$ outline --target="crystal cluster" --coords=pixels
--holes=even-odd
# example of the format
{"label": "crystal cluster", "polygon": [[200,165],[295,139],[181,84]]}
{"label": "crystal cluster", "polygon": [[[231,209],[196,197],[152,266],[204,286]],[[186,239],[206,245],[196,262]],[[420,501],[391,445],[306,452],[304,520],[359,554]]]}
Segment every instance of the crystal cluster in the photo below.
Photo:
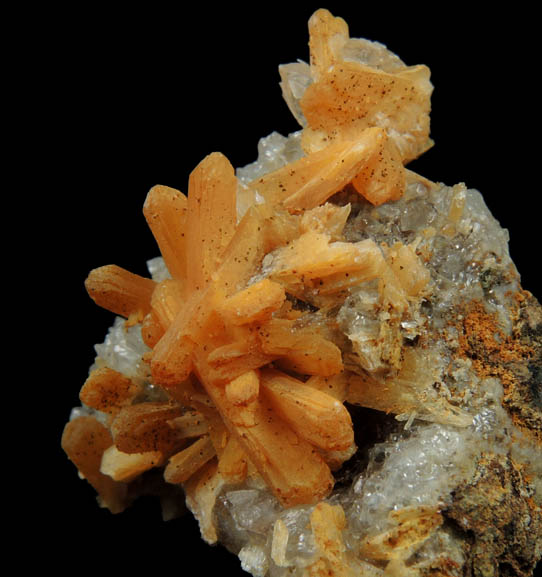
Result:
{"label": "crystal cluster", "polygon": [[148,194],[143,211],[163,256],[149,262],[150,279],[111,265],[91,271],[85,286],[96,303],[118,315],[98,353],[61,441],[68,456],[97,491],[101,505],[119,513],[151,487],[162,500],[164,519],[176,514],[172,501],[185,499],[208,543],[220,542],[239,556],[242,568],[257,577],[320,576],[530,575],[542,552],[542,411],[542,308],[523,288],[508,252],[508,238],[476,190],[433,183],[404,166],[432,146],[429,131],[431,85],[427,66],[407,66],[381,44],[349,37],[347,23],[320,9],[309,19],[310,61],[280,66],[282,94],[302,129],[285,137],[275,132],[260,141],[258,161],[236,171],[221,153],[210,154],[191,172],[187,196],[172,188],[157,185]]}

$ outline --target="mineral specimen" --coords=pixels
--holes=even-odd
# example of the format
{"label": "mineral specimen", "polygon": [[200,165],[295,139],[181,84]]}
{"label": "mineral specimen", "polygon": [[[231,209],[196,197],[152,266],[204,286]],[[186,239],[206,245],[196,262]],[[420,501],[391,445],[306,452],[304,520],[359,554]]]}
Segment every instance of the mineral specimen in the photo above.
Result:
{"label": "mineral specimen", "polygon": [[118,315],[96,357],[61,441],[65,452],[98,494],[99,504],[115,513],[123,511],[141,494],[161,495],[164,519],[176,514],[175,500],[186,501],[208,543],[220,542],[239,556],[242,568],[256,576],[321,576],[530,575],[542,553],[542,307],[522,286],[509,254],[507,234],[489,212],[480,193],[460,184],[451,187],[432,182],[404,166],[431,147],[429,116],[432,87],[427,66],[407,66],[381,44],[350,37],[345,21],[319,9],[309,20],[310,61],[280,66],[282,94],[302,129],[286,137],[273,133],[259,142],[259,160],[236,171],[222,153],[211,153],[191,172],[187,195],[163,185],[150,189],[142,211],[163,255],[149,262],[149,279],[110,264],[92,271],[85,284],[95,303]]}

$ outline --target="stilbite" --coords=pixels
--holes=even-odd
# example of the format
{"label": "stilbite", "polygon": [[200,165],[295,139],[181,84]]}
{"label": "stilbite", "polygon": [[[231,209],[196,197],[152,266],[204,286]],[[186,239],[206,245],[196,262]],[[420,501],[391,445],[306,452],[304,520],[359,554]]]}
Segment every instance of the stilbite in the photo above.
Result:
{"label": "stilbite", "polygon": [[[427,66],[407,66],[381,45],[349,37],[347,23],[320,9],[309,20],[311,62],[281,66],[282,91],[302,130],[281,139],[263,138],[259,160],[236,171],[221,153],[211,153],[191,173],[188,194],[161,185],[150,190],[143,211],[163,256],[150,280],[111,265],[92,270],[85,286],[96,303],[119,316],[99,352],[61,442],[65,452],[98,493],[101,504],[117,514],[149,489],[146,474],[184,488],[187,502],[209,544],[220,540],[240,556],[243,568],[256,576],[410,576],[482,574],[499,575],[501,565],[527,577],[542,554],[542,415],[541,411],[542,309],[534,297],[521,288],[519,276],[508,254],[507,235],[488,211],[480,194],[461,184],[451,187],[431,182],[403,166],[434,145],[428,134],[431,86]],[[367,441],[364,419],[378,424]]]}

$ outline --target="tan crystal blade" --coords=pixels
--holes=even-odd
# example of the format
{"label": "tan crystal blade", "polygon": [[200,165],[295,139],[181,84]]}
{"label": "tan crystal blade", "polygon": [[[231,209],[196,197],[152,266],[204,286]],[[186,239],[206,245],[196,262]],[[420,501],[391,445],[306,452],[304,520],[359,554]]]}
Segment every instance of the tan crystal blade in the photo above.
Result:
{"label": "tan crystal blade", "polygon": [[220,459],[227,446],[230,434],[219,412],[213,404],[208,396],[205,403],[192,399],[191,404],[196,407],[205,416],[209,431],[209,435],[216,454]]}
{"label": "tan crystal blade", "polygon": [[286,557],[288,540],[289,538],[289,532],[287,527],[283,520],[279,518],[275,522],[273,527],[272,542],[270,555],[275,564],[280,567],[287,567],[288,563]]}
{"label": "tan crystal blade", "polygon": [[354,442],[353,427],[350,415],[342,403],[326,393],[306,385],[301,381],[278,371],[262,371],[262,390],[275,412],[281,417],[301,436],[312,444],[326,451],[343,451],[352,446]]}
{"label": "tan crystal blade", "polygon": [[300,234],[308,232],[316,232],[323,233],[329,236],[331,241],[343,240],[343,230],[351,211],[351,204],[340,206],[330,203],[326,203],[305,212],[301,215],[300,230]]}
{"label": "tan crystal blade", "polygon": [[324,376],[329,376],[340,373],[343,369],[341,350],[323,334],[323,328],[317,324],[305,326],[297,326],[293,320],[274,318],[259,328],[259,335],[262,351],[270,355],[275,355],[281,358],[281,363],[297,373]]}
{"label": "tan crystal blade", "polygon": [[423,291],[429,282],[431,277],[429,270],[423,264],[412,246],[397,243],[390,248],[387,256],[387,260],[393,273],[403,289],[408,296],[415,297],[419,296]]}
{"label": "tan crystal blade", "polygon": [[367,200],[372,204],[378,206],[386,202],[398,200],[403,195],[406,185],[406,176],[401,156],[397,147],[391,138],[386,136],[379,144],[372,157],[352,182],[353,187]]}
{"label": "tan crystal blade", "polygon": [[221,414],[227,426],[274,493],[284,506],[293,506],[297,504],[315,502],[327,495],[333,487],[333,478],[329,469],[314,447],[299,436],[281,419],[276,415],[266,400],[261,397],[248,407],[233,404],[227,397],[223,386],[213,383],[208,377],[209,371],[202,356],[196,359],[197,372],[204,387]]}
{"label": "tan crystal blade", "polygon": [[392,512],[389,516],[391,521],[395,524],[392,528],[362,541],[361,550],[364,556],[374,559],[385,560],[403,556],[407,558],[412,547],[418,546],[430,536],[443,522],[443,517],[437,507],[422,506],[418,507],[409,507]]}
{"label": "tan crystal blade", "polygon": [[113,445],[113,440],[107,428],[91,416],[81,416],[67,423],[63,432],[61,444],[63,449],[82,475],[94,488],[98,493],[103,504],[114,513],[122,512],[129,503],[126,497],[127,489],[125,484],[115,481],[110,477],[100,472],[102,456],[106,449]]}
{"label": "tan crystal blade", "polygon": [[152,311],[146,315],[142,322],[141,331],[143,342],[151,349],[155,347],[163,335],[165,331],[156,314]]}
{"label": "tan crystal blade", "polygon": [[235,436],[230,436],[226,446],[222,454],[219,458],[219,462],[218,469],[223,478],[229,483],[240,483],[244,481],[247,475],[247,457]]}
{"label": "tan crystal blade", "polygon": [[311,515],[310,520],[311,527],[317,548],[322,557],[330,564],[332,570],[327,574],[338,575],[349,575],[350,573],[344,559],[344,553],[346,549],[343,541],[342,532],[346,525],[346,521],[344,511],[340,505],[330,505],[329,503],[321,502],[316,506]]}
{"label": "tan crystal blade", "polygon": [[187,235],[187,252],[190,257],[188,262],[187,287],[189,291],[203,290],[220,263],[220,258],[234,233],[237,219],[236,198],[237,182],[233,167],[222,153],[211,153],[191,173],[189,181]]}
{"label": "tan crystal blade", "polygon": [[173,428],[176,431],[178,438],[185,438],[198,437],[208,433],[209,431],[209,426],[204,416],[200,412],[189,410],[181,416],[168,421],[169,426]]}
{"label": "tan crystal blade", "polygon": [[111,430],[115,444],[120,451],[131,454],[152,451],[159,451],[167,456],[175,449],[179,441],[176,431],[169,426],[168,421],[181,415],[181,408],[174,404],[166,402],[143,402],[123,408],[118,414],[112,423]]}
{"label": "tan crystal blade", "polygon": [[226,384],[225,389],[226,397],[233,405],[240,406],[246,406],[256,401],[259,394],[259,375],[255,370],[250,370]]}
{"label": "tan crystal blade", "polygon": [[284,370],[306,375],[317,375],[325,377],[335,375],[339,373],[343,370],[343,366],[340,349],[333,342],[316,335],[307,340],[308,349],[304,351],[300,349],[291,350],[284,354],[277,362],[277,366]]}
{"label": "tan crystal blade", "polygon": [[281,307],[286,297],[283,287],[279,284],[268,279],[264,279],[254,284],[253,284],[225,300],[219,311],[226,321],[234,325],[239,325],[246,324],[257,321],[263,321],[270,317],[272,313]]}
{"label": "tan crystal blade", "polygon": [[278,355],[268,354],[261,350],[259,342],[256,344],[254,336],[250,336],[250,341],[237,341],[227,345],[214,349],[209,355],[207,359],[213,380],[224,384],[238,378],[248,371],[254,370],[264,366],[276,359]]}
{"label": "tan crystal blade", "polygon": [[107,367],[102,367],[92,371],[87,379],[80,392],[80,400],[87,406],[106,413],[115,414],[124,406],[129,405],[137,394],[141,391],[141,387],[126,376],[114,370]]}
{"label": "tan crystal blade", "polygon": [[328,377],[314,376],[310,377],[305,383],[305,385],[323,392],[344,403],[344,401],[347,395],[349,374],[345,371],[338,374]]}
{"label": "tan crystal blade", "polygon": [[111,477],[114,481],[130,482],[144,472],[158,466],[162,465],[163,457],[161,453],[157,451],[153,452],[136,453],[130,454],[124,453],[118,450],[113,444],[103,454],[100,468],[100,472]]}
{"label": "tan crystal blade", "polygon": [[251,187],[273,204],[283,203],[286,208],[292,212],[300,212],[323,204],[327,199],[350,183],[361,171],[385,137],[383,128],[373,127],[367,129],[354,140],[349,141],[345,140],[337,141],[286,166],[268,174],[250,183]]}
{"label": "tan crystal blade", "polygon": [[341,52],[344,45],[349,38],[349,32],[347,23],[341,18],[335,17],[327,10],[323,9],[319,9],[310,17],[308,25],[310,38],[309,39],[310,57],[311,75],[315,81],[337,63],[341,61]]}
{"label": "tan crystal blade", "polygon": [[205,465],[183,485],[186,496],[186,503],[198,521],[202,537],[207,543],[212,544],[216,543],[218,538],[217,531],[214,522],[213,510],[216,502],[216,498],[224,483],[222,476],[218,471],[216,460],[212,459]]}
{"label": "tan crystal blade", "polygon": [[210,460],[215,456],[215,451],[209,436],[205,435],[188,447],[172,456],[169,460],[164,472],[164,479],[169,483],[182,483],[186,481]]}
{"label": "tan crystal blade", "polygon": [[130,272],[116,265],[106,265],[91,271],[85,282],[85,286],[90,297],[100,306],[114,313],[127,318],[133,315],[140,315],[141,319],[150,311],[151,299],[156,283],[152,280]]}
{"label": "tan crystal blade", "polygon": [[154,382],[167,388],[178,385],[188,377],[193,368],[192,355],[195,345],[214,307],[212,305],[215,294],[212,286],[208,286],[206,290],[193,292],[180,310],[154,348],[151,363],[151,370]]}
{"label": "tan crystal blade", "polygon": [[307,232],[289,245],[275,254],[270,276],[278,282],[286,283],[300,281],[305,282],[312,279],[323,279],[327,277],[347,273],[351,274],[358,271],[364,273],[365,280],[370,280],[379,276],[385,265],[384,259],[381,251],[374,241],[367,239],[358,243],[330,242],[329,235],[313,232]]}
{"label": "tan crystal blade", "polygon": [[384,125],[397,146],[404,163],[412,160],[430,148],[433,143],[429,137],[429,117],[432,86],[429,80],[430,72],[426,66],[405,67],[396,72],[386,72],[351,61],[345,61],[322,74],[318,81],[309,86],[302,97],[300,104],[309,126],[303,131],[302,146],[308,152],[319,150],[335,140],[355,140],[367,127]]}
{"label": "tan crystal blade", "polygon": [[173,188],[161,185],[157,185],[150,190],[145,201],[143,209],[144,215],[160,249],[161,254],[172,277],[181,280],[186,278],[186,262],[187,258],[186,243],[187,199],[183,193]]}
{"label": "tan crystal blade", "polygon": [[222,292],[224,297],[228,297],[245,287],[250,278],[257,272],[265,255],[270,251],[268,233],[268,227],[266,221],[266,209],[258,207],[251,207],[240,222],[231,241],[222,256],[222,264],[219,271],[213,276],[213,282]]}
{"label": "tan crystal blade", "polygon": [[182,284],[176,280],[170,279],[166,279],[157,285],[151,299],[151,307],[155,317],[165,331],[176,317],[185,303],[183,296],[183,291]]}
{"label": "tan crystal blade", "polygon": [[385,380],[382,382],[371,376],[367,373],[363,374],[351,374],[349,390],[346,401],[350,403],[359,405],[389,413],[399,414],[411,412],[418,407],[418,401],[414,392],[411,387],[402,387],[396,384],[394,379]]}

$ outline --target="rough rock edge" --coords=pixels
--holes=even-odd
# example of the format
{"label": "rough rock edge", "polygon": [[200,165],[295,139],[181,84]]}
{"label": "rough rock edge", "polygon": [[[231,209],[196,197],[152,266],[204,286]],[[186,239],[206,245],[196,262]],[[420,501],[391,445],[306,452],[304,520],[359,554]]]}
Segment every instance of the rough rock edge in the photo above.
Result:
{"label": "rough rock edge", "polygon": [[473,361],[473,367],[480,378],[495,376],[501,380],[504,389],[503,404],[516,426],[542,448],[542,307],[534,296],[527,291],[521,291],[515,294],[516,309],[510,311],[514,324],[511,336],[507,337],[500,332],[497,321],[482,309],[471,303],[465,313],[463,325],[462,353]]}
{"label": "rough rock edge", "polygon": [[[474,477],[452,491],[452,504],[443,512],[448,524],[462,541],[466,560],[459,575],[466,577],[527,577],[533,575],[537,563],[542,557],[542,512],[531,474],[509,455],[483,453],[478,460]],[[469,334],[468,313],[463,324],[465,340],[464,353],[473,360],[475,368],[480,376],[498,376],[503,384],[504,392],[502,403],[515,425],[542,448],[542,307],[534,296],[526,290],[516,293],[517,310],[512,312],[515,319],[512,335],[499,343],[495,336],[496,325],[491,316],[479,311],[475,313],[477,331]],[[427,568],[426,575],[452,576],[457,574],[451,566]]]}
{"label": "rough rock edge", "polygon": [[[483,454],[478,461],[474,478],[454,490],[452,505],[443,513],[449,522],[453,524],[462,536],[466,559],[462,574],[466,577],[527,577],[532,575],[537,562],[542,555],[542,512],[533,499],[534,490],[525,472],[510,456],[491,454]],[[454,575],[441,569],[437,575]],[[436,575],[431,570],[426,575]]]}

